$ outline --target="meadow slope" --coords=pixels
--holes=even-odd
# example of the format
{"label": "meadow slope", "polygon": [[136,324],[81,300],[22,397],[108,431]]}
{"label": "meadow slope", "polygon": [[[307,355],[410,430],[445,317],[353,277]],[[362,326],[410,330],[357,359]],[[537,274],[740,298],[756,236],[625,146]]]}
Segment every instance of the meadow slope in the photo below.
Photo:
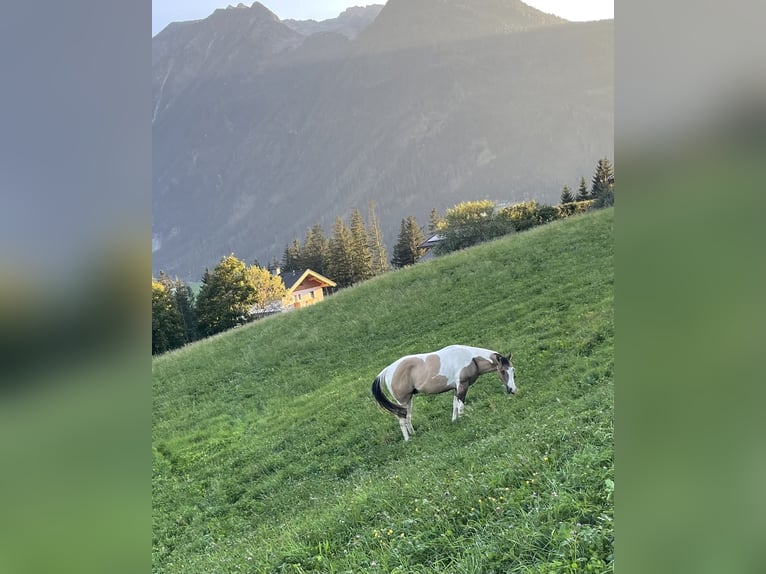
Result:
{"label": "meadow slope", "polygon": [[[161,573],[295,572],[482,573],[612,572],[613,568],[613,208],[553,223],[389,274],[339,293],[317,305],[248,325],[153,359],[153,572]],[[414,397],[415,436],[405,444],[395,418],[377,407],[369,391],[373,379],[383,367],[404,354],[428,351],[453,343],[485,347],[513,354],[518,395],[507,395],[495,374],[483,375],[468,393],[465,416],[451,423],[452,394]]]}

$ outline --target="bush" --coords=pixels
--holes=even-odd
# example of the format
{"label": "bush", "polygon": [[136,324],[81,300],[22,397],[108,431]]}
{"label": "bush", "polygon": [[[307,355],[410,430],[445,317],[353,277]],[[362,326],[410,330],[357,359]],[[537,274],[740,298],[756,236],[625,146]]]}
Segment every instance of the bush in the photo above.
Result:
{"label": "bush", "polygon": [[506,234],[513,230],[512,226],[495,216],[495,202],[488,200],[463,202],[447,210],[445,218],[439,229],[444,238],[435,248],[436,254],[442,254],[466,248],[477,244]]}
{"label": "bush", "polygon": [[540,225],[545,224],[558,219],[558,213],[555,207],[548,205],[543,205],[538,207],[537,216],[538,224]]}
{"label": "bush", "polygon": [[511,223],[516,231],[522,231],[539,224],[538,217],[538,203],[533,200],[519,203],[503,208],[498,215],[499,218]]}
{"label": "bush", "polygon": [[553,207],[557,212],[557,218],[564,218],[585,212],[595,208],[595,200],[585,200],[571,203],[563,204]]}
{"label": "bush", "polygon": [[512,224],[499,218],[490,216],[486,220],[470,223],[457,227],[447,227],[442,231],[443,239],[435,246],[434,250],[436,254],[444,254],[469,247],[505,235],[514,231],[514,228]]}

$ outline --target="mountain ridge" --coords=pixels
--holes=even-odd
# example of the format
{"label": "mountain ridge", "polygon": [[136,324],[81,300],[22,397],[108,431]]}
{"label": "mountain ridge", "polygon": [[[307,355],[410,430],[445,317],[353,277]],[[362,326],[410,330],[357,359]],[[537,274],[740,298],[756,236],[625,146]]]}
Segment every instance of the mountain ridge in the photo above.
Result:
{"label": "mountain ridge", "polygon": [[382,3],[373,5],[348,7],[335,18],[318,21],[311,19],[307,20],[285,19],[283,23],[298,32],[306,36],[321,33],[334,32],[342,35],[349,39],[353,39],[375,19],[383,7]]}
{"label": "mountain ridge", "polygon": [[378,51],[452,42],[491,35],[504,34],[565,23],[564,19],[535,9],[518,0],[388,0],[384,8],[372,24],[359,35],[365,50]]}
{"label": "mountain ridge", "polygon": [[[387,30],[378,22],[389,9],[389,22],[397,23],[409,3],[389,0],[374,23],[352,40],[335,32],[303,36],[277,19],[252,28],[236,23],[225,29],[204,20],[153,40],[154,104],[153,141],[153,269],[194,280],[230,251],[249,261],[280,257],[285,245],[319,222],[330,235],[333,221],[355,207],[365,213],[369,201],[374,200],[387,245],[393,245],[401,218],[414,214],[422,223],[432,207],[442,210],[461,201],[481,198],[556,202],[562,185],[574,186],[581,175],[588,177],[598,159],[613,152],[613,21],[574,23],[540,17],[550,24],[517,29],[478,37],[470,30],[457,40],[431,35],[426,43],[386,47],[376,40]],[[458,21],[466,16],[465,4],[502,6],[499,0],[470,3],[451,0]],[[430,9],[443,1],[416,0]]]}

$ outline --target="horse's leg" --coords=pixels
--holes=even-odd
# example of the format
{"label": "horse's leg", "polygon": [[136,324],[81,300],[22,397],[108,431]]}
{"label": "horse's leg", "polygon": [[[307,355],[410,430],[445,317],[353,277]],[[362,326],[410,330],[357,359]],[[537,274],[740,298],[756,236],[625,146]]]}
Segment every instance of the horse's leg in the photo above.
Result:
{"label": "horse's leg", "polygon": [[406,406],[407,409],[406,422],[407,427],[410,434],[414,434],[414,429],[411,422],[412,418],[412,400],[410,400],[410,401]]}
{"label": "horse's leg", "polygon": [[457,395],[456,393],[453,397],[452,423],[456,421],[458,416],[458,400]]}
{"label": "horse's leg", "polygon": [[413,396],[411,393],[406,400],[401,403],[406,409],[406,415],[404,419],[404,424],[409,436],[410,435],[415,433],[414,429],[411,422],[412,416],[412,400]]}
{"label": "horse's leg", "polygon": [[455,391],[455,395],[453,401],[453,409],[452,422],[456,421],[458,417],[464,413],[465,399],[468,388],[469,385],[463,384],[465,383],[460,383],[457,387]]}
{"label": "horse's leg", "polygon": [[397,398],[398,402],[406,409],[406,416],[398,418],[405,442],[409,440],[409,435],[415,433],[411,423],[412,407],[412,393],[408,397],[399,399]]}
{"label": "horse's leg", "polygon": [[399,422],[402,433],[405,441],[409,440],[408,428],[407,427],[406,417],[402,418],[398,418]]}

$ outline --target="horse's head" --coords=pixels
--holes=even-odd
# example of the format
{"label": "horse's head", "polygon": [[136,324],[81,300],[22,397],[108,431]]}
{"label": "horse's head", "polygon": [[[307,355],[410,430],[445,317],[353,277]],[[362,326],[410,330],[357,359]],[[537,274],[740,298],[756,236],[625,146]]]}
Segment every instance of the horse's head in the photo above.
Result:
{"label": "horse's head", "polygon": [[499,378],[504,384],[508,393],[515,394],[517,390],[514,381],[514,368],[511,362],[512,355],[507,358],[496,352],[494,359],[495,358],[496,367]]}

